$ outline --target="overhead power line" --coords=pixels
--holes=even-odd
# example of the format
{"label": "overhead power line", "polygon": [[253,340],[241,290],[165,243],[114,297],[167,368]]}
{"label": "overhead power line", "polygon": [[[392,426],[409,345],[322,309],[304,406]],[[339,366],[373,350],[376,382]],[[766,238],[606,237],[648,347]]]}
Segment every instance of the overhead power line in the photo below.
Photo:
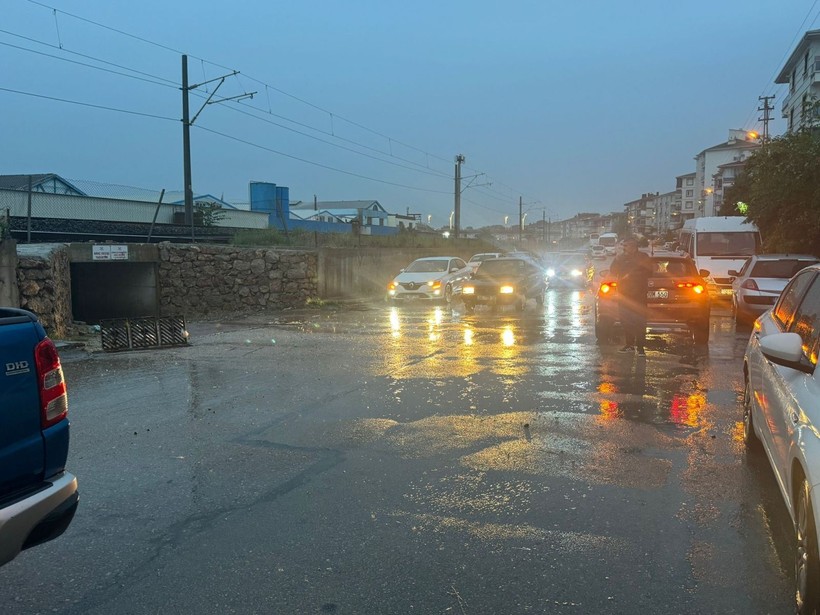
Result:
{"label": "overhead power line", "polygon": [[256,143],[212,129],[206,128],[200,125],[195,125],[194,127],[207,132],[259,149],[266,151],[311,165],[355,177],[388,185],[424,192],[449,195],[451,191],[428,189],[389,181],[371,177],[341,169],[313,161],[290,154]]}
{"label": "overhead power line", "polygon": [[169,117],[131,110],[118,108],[56,97],[17,90],[8,88],[0,87],[0,91],[3,91],[16,94],[59,102],[98,109],[151,118],[156,119],[178,122],[178,118]]}

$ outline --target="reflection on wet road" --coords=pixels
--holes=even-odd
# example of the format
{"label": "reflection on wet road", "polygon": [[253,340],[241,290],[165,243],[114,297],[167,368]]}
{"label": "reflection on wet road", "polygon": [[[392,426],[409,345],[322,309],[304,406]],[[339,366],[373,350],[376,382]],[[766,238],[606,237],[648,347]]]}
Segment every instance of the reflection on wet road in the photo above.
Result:
{"label": "reflection on wet road", "polygon": [[[591,296],[585,291],[549,290],[543,306],[464,313],[460,306],[365,304],[299,311],[226,323],[194,323],[191,348],[68,359],[65,368],[72,387],[72,465],[84,486],[82,508],[66,536],[21,556],[0,574],[0,610],[8,613],[54,611],[100,615],[113,612],[568,613],[790,613],[789,520],[765,461],[747,457],[738,439],[740,368],[748,332],[737,332],[727,311],[715,310],[709,347],[697,347],[682,333],[650,333],[645,359],[594,342]],[[73,581],[53,586],[70,569]]]}

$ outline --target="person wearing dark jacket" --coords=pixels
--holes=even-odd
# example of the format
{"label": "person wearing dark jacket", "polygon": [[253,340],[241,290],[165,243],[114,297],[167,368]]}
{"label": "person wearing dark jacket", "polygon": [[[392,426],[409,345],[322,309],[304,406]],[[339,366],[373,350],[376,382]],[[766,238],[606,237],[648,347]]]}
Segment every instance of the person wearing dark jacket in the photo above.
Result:
{"label": "person wearing dark jacket", "polygon": [[647,295],[648,281],[653,269],[653,264],[648,255],[639,251],[637,240],[633,238],[627,238],[622,242],[623,252],[616,257],[611,264],[610,271],[617,283],[617,291],[619,299],[619,314],[625,337],[625,344],[618,352],[631,352],[634,348],[639,356],[645,356],[646,318]]}

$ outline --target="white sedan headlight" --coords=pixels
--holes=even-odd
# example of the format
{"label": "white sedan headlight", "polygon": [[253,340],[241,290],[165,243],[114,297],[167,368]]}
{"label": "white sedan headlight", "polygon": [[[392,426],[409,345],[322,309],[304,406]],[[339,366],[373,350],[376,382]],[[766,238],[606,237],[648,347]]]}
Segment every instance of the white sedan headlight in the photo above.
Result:
{"label": "white sedan headlight", "polygon": [[514,288],[513,286],[505,285],[506,286],[501,286],[500,290],[500,294],[513,294],[514,292]]}
{"label": "white sedan headlight", "polygon": [[551,268],[550,268],[548,269],[547,269],[546,273],[548,277],[553,277],[557,274],[556,273],[555,269]]}
{"label": "white sedan headlight", "polygon": [[582,273],[581,271],[577,269],[574,269],[570,272],[572,277],[578,277],[582,275]]}

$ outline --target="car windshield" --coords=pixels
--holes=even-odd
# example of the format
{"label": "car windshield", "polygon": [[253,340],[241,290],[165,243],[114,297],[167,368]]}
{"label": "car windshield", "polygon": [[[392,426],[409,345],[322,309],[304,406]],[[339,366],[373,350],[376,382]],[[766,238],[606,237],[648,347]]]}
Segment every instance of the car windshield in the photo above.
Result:
{"label": "car windshield", "polygon": [[525,271],[526,264],[523,260],[488,260],[482,264],[478,271],[477,275],[486,276],[517,275]]}
{"label": "car windshield", "polygon": [[819,261],[815,260],[781,259],[783,260],[763,260],[756,263],[753,268],[750,277],[789,279],[802,269]]}
{"label": "car windshield", "polygon": [[654,277],[697,276],[698,272],[693,262],[685,259],[655,259],[653,262],[654,267],[653,274]]}
{"label": "car windshield", "polygon": [[404,272],[411,273],[445,272],[448,270],[449,260],[419,260],[413,262]]}
{"label": "car windshield", "polygon": [[755,232],[706,232],[697,234],[697,250],[699,256],[749,256],[757,253],[760,246],[759,234]]}

